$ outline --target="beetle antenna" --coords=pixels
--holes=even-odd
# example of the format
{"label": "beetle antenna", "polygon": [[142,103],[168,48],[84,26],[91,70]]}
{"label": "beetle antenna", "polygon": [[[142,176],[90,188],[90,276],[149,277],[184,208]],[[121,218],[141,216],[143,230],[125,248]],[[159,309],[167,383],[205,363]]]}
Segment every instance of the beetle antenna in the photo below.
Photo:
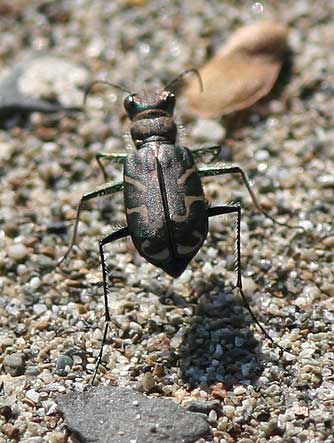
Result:
{"label": "beetle antenna", "polygon": [[93,87],[97,84],[104,84],[118,89],[129,94],[130,95],[132,94],[131,91],[130,91],[123,87],[119,85],[112,83],[108,81],[102,80],[98,80],[91,82],[86,88],[85,90],[83,103],[85,106],[87,99],[87,98]]}
{"label": "beetle antenna", "polygon": [[200,87],[200,91],[203,92],[203,84],[201,76],[199,72],[196,68],[192,68],[184,71],[171,81],[164,89],[165,90],[171,89],[170,88],[171,86],[179,81],[186,75],[189,73],[192,73],[196,75],[198,79]]}

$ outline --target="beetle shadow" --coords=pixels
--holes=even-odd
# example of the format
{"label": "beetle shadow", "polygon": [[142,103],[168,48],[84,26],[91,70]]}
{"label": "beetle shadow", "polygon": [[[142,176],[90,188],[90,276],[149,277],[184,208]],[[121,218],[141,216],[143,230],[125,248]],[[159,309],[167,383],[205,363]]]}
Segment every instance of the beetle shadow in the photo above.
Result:
{"label": "beetle shadow", "polygon": [[198,387],[207,388],[220,382],[224,384],[225,389],[233,389],[233,385],[244,384],[250,384],[255,385],[264,368],[260,355],[259,342],[255,338],[251,328],[253,322],[248,311],[236,289],[234,291],[225,289],[223,281],[215,282],[214,289],[207,291],[200,296],[195,295],[190,302],[195,309],[195,313],[192,318],[179,346],[177,352],[170,359],[171,366],[179,365],[180,369],[180,375],[185,384],[193,388]]}

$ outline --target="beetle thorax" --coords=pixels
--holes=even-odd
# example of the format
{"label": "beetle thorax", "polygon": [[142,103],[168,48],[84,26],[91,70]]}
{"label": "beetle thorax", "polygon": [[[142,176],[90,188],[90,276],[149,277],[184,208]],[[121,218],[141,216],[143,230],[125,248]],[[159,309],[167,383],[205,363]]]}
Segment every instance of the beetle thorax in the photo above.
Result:
{"label": "beetle thorax", "polygon": [[165,142],[169,144],[175,144],[177,132],[177,127],[172,117],[166,116],[152,116],[148,115],[147,118],[143,118],[136,120],[132,121],[131,131],[131,135],[134,142],[137,148],[139,148],[147,142],[152,141],[160,141]]}

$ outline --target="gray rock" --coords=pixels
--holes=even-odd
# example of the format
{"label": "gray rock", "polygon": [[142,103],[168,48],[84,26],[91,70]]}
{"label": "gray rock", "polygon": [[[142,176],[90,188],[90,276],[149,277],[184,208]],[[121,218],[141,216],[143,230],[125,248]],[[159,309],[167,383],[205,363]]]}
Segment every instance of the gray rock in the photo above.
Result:
{"label": "gray rock", "polygon": [[25,370],[25,363],[24,354],[18,352],[6,356],[3,361],[3,366],[5,371],[12,376],[19,376],[23,374]]}
{"label": "gray rock", "polygon": [[[8,75],[1,79],[0,84],[0,127],[5,126],[6,120],[12,119],[18,116],[24,116],[33,112],[52,113],[62,111],[81,111],[81,106],[70,106],[68,107],[63,104],[55,102],[49,102],[41,98],[42,93],[47,96],[43,79],[52,68],[53,75],[57,75],[58,69],[54,67],[58,58],[45,55],[35,55],[35,56],[16,65]],[[58,74],[63,76],[64,67],[64,63],[60,58],[58,62],[62,71]],[[36,65],[40,69],[41,75],[39,79],[34,72]],[[36,96],[36,85],[40,84],[41,92],[39,97]],[[26,75],[33,70],[34,78],[34,84],[30,79],[31,75]],[[50,91],[50,97],[55,96],[54,91]],[[45,61],[43,69],[43,59]],[[68,69],[70,73],[70,64]],[[48,65],[51,68],[47,69]]]}
{"label": "gray rock", "polygon": [[209,426],[206,420],[200,415],[186,411],[183,407],[169,400],[147,397],[140,393],[125,388],[105,387],[92,387],[85,392],[81,393],[74,392],[60,397],[56,400],[59,408],[66,420],[69,429],[80,442],[111,443],[127,443],[131,442],[142,443],[187,443],[196,442],[199,438],[209,434]]}

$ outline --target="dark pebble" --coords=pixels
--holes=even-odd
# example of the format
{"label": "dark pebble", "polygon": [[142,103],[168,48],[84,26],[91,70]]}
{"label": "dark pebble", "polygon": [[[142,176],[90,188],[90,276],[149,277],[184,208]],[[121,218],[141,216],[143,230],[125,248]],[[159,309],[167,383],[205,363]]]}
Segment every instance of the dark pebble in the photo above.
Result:
{"label": "dark pebble", "polygon": [[211,410],[216,410],[216,411],[220,409],[220,401],[218,400],[204,401],[197,400],[193,400],[188,403],[186,407],[187,410],[194,412],[206,414],[209,414]]}
{"label": "dark pebble", "polygon": [[47,225],[47,233],[50,234],[65,234],[67,231],[67,227],[65,223],[61,222],[52,222]]}
{"label": "dark pebble", "polygon": [[55,373],[60,376],[66,376],[73,365],[73,360],[69,355],[65,355],[64,354],[60,355],[57,361]]}

